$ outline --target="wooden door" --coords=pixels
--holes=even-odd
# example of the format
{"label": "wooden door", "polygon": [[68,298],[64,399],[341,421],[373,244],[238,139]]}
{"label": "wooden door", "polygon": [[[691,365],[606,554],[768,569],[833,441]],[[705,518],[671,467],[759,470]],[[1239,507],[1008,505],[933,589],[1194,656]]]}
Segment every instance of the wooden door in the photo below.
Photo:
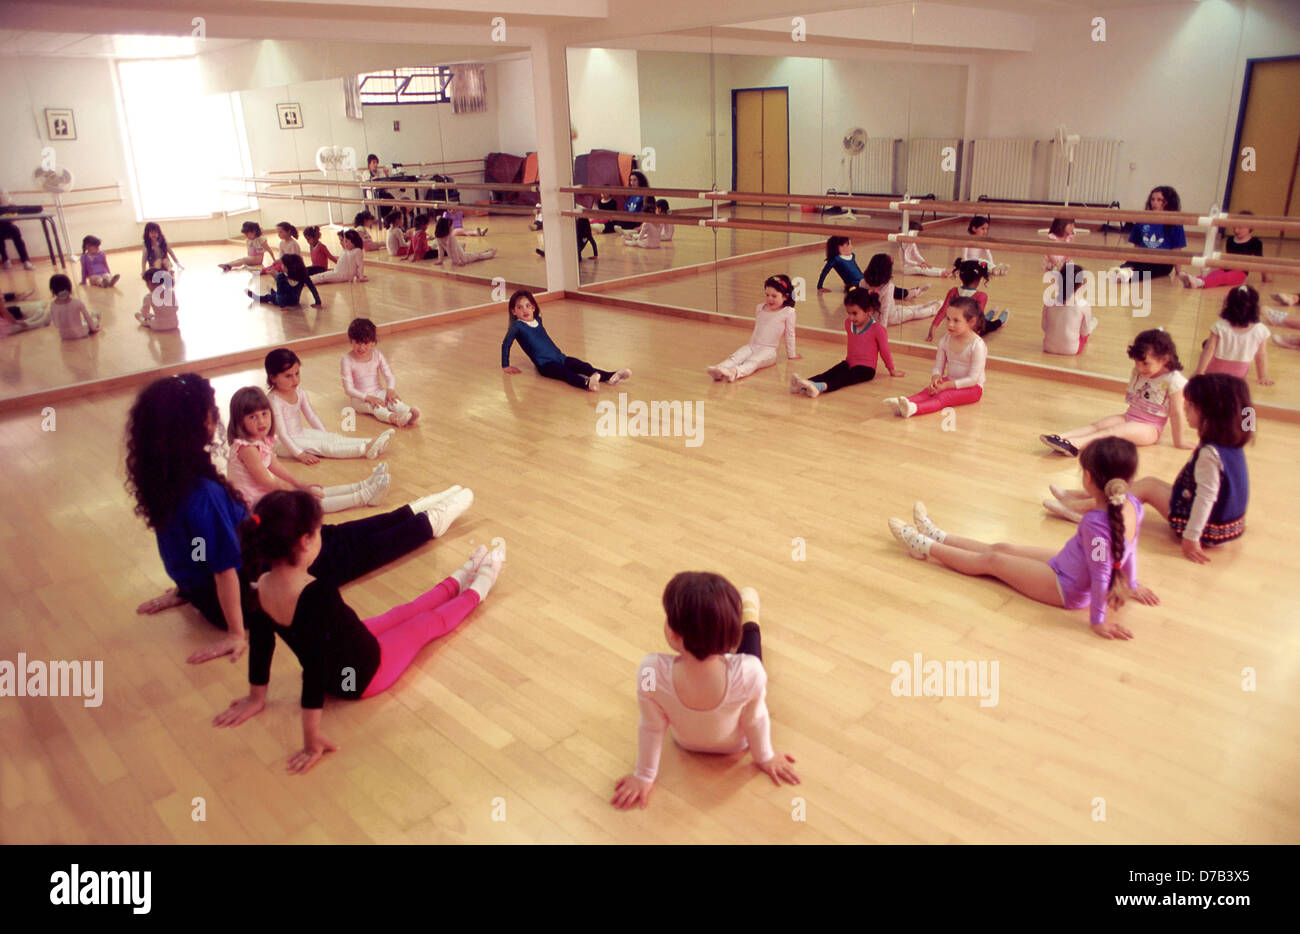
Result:
{"label": "wooden door", "polygon": [[[1300,164],[1300,108],[1296,108],[1296,89],[1300,87],[1300,56],[1284,59],[1249,62],[1230,185],[1229,209],[1235,211],[1246,209],[1262,215],[1300,216]],[[1254,148],[1253,172],[1244,166],[1242,152],[1245,147]]]}
{"label": "wooden door", "polygon": [[739,191],[773,193],[789,193],[789,144],[788,89],[783,88],[733,90],[733,187]]}

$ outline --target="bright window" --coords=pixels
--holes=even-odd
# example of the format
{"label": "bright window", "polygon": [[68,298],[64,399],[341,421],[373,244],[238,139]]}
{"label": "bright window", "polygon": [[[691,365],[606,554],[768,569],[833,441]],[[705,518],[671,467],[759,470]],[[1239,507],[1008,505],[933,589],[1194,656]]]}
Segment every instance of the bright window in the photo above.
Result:
{"label": "bright window", "polygon": [[452,77],[451,69],[446,66],[424,66],[420,67],[403,67],[358,75],[360,97],[363,104],[413,104],[450,102],[451,98],[448,87]]}
{"label": "bright window", "polygon": [[224,176],[248,176],[253,173],[240,102],[237,94],[203,95],[196,57],[158,60],[120,61],[116,64],[139,219],[205,217],[224,211],[239,211],[255,207],[255,201],[246,194],[225,194],[225,190],[244,187],[241,183],[222,180]]}

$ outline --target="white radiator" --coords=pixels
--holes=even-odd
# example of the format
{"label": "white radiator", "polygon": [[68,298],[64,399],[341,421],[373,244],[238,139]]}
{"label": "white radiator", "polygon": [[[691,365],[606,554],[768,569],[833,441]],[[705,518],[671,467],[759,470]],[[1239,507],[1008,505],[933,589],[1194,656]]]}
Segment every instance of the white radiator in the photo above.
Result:
{"label": "white radiator", "polygon": [[1068,199],[1070,203],[1096,203],[1109,204],[1114,200],[1115,180],[1121,141],[1116,139],[1084,138],[1077,144],[1072,168],[1066,156],[1065,148],[1053,142],[1047,145],[1050,156],[1049,201],[1067,201],[1067,176],[1069,180]]}
{"label": "white radiator", "polygon": [[975,200],[982,196],[1002,199],[1025,200],[1029,199],[1035,139],[974,139],[970,180],[970,199]]}
{"label": "white radiator", "polygon": [[[954,200],[957,196],[956,154],[960,151],[960,139],[912,139],[907,142],[907,167],[906,190],[911,196],[922,196],[933,193],[939,200]],[[952,158],[948,161],[953,167],[953,171],[944,172],[944,149],[950,147],[952,151]]]}
{"label": "white radiator", "polygon": [[857,156],[858,164],[854,171],[853,187],[855,191],[870,193],[893,193],[896,155],[899,140],[873,137],[867,140],[866,147],[863,153]]}

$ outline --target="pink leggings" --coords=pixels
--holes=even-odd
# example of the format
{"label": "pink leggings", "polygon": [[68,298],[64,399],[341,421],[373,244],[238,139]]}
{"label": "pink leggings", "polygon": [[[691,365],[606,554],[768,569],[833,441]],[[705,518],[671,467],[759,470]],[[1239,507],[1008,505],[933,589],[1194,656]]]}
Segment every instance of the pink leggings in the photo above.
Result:
{"label": "pink leggings", "polygon": [[1247,276],[1246,271],[1223,269],[1213,269],[1206,272],[1201,278],[1205,287],[1210,288],[1222,286],[1239,286],[1245,283]]}
{"label": "pink leggings", "polygon": [[365,626],[379,641],[381,652],[379,667],[363,694],[363,698],[377,695],[392,686],[426,644],[456,628],[478,604],[480,598],[476,591],[470,590],[458,594],[459,586],[453,578],[447,578],[432,589],[408,604],[395,607],[383,614],[363,621]]}
{"label": "pink leggings", "polygon": [[959,389],[946,389],[932,396],[926,389],[907,398],[917,406],[916,415],[933,413],[945,407],[977,403],[982,397],[982,387],[978,385]]}

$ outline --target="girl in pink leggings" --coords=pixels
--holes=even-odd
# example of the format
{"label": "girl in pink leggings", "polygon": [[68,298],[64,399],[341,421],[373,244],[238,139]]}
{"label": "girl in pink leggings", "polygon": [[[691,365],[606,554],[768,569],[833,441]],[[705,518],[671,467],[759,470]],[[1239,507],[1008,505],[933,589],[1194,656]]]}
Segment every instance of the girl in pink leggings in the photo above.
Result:
{"label": "girl in pink leggings", "polygon": [[[389,689],[429,642],[455,629],[488,594],[500,571],[504,554],[481,545],[463,566],[418,599],[363,622],[343,600],[335,585],[312,577],[307,570],[320,552],[322,512],[315,497],[299,491],[276,491],[262,498],[240,529],[245,561],[270,566],[256,584],[258,606],[245,616],[250,638],[249,695],[236,700],[212,722],[217,726],[237,726],[264,708],[277,633],[297,656],[303,668],[301,699],[304,747],[288,760],[288,771],[303,774],[337,746],[319,731],[325,694],[346,699],[368,698]],[[469,491],[455,486],[436,497],[454,504],[457,499],[473,497]]]}
{"label": "girl in pink leggings", "polygon": [[[1180,272],[1178,277],[1185,288],[1211,288],[1223,286],[1242,286],[1246,281],[1249,273],[1243,270],[1225,269],[1211,269],[1201,276],[1193,276]],[[1233,236],[1227,238],[1224,243],[1225,253],[1262,258],[1262,241],[1255,237],[1251,228],[1243,226],[1233,228]],[[1241,214],[1252,214],[1249,210]],[[1264,274],[1266,282],[1268,277]]]}
{"label": "girl in pink leggings", "polygon": [[898,415],[904,418],[938,411],[946,407],[977,403],[982,397],[988,348],[980,336],[986,320],[974,298],[958,297],[949,301],[946,317],[947,334],[940,338],[930,386],[911,396],[887,398],[883,401]]}

